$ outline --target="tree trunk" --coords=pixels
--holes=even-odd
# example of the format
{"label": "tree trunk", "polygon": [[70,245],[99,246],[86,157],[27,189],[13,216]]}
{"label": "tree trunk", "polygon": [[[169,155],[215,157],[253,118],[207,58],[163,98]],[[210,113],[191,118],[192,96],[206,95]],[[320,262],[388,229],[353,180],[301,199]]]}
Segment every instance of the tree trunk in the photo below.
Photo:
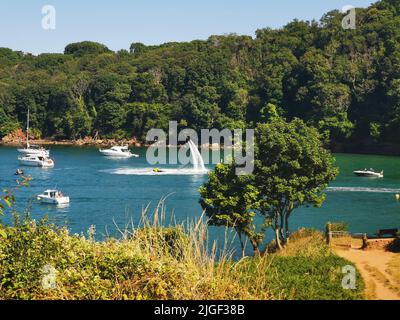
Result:
{"label": "tree trunk", "polygon": [[285,217],[285,243],[287,244],[289,240],[289,217],[290,213],[287,213]]}
{"label": "tree trunk", "polygon": [[281,240],[280,235],[280,229],[276,227],[275,230],[275,235],[276,247],[278,250],[282,250]]}
{"label": "tree trunk", "polygon": [[260,252],[258,244],[254,239],[250,238],[249,238],[254,251],[254,256],[260,256]]}
{"label": "tree trunk", "polygon": [[244,259],[245,254],[244,243],[243,244],[242,233],[239,231],[237,231],[238,237],[240,242],[241,248],[242,259],[243,257]]}
{"label": "tree trunk", "polygon": [[286,244],[286,236],[284,232],[285,225],[284,224],[284,217],[282,212],[280,220],[280,226],[279,230],[280,236],[282,243],[283,246],[287,245]]}

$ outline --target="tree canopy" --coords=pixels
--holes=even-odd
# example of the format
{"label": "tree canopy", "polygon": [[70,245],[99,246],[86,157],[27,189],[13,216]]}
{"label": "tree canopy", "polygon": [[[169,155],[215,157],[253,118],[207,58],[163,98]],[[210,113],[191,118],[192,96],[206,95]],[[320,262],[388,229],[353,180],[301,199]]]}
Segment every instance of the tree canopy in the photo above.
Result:
{"label": "tree canopy", "polygon": [[121,138],[132,137],[143,138],[148,127],[154,124],[165,126],[165,119],[173,120],[197,130],[201,128],[233,128],[254,127],[265,119],[266,106],[271,102],[288,121],[296,117],[317,128],[331,146],[343,149],[370,148],[387,144],[400,149],[400,16],[398,0],[382,0],[364,9],[357,9],[357,27],[353,30],[344,30],[341,25],[344,14],[337,11],[328,12],[318,21],[293,21],[279,29],[258,29],[253,37],[230,34],[222,36],[214,35],[205,40],[178,43],[174,42],[151,46],[133,42],[129,50],[111,51],[105,45],[88,41],[66,45],[64,54],[41,54],[37,56],[0,47],[0,97],[1,137],[17,125],[24,127],[27,106],[31,108],[32,124],[44,137],[70,139],[99,132],[101,136]]}
{"label": "tree canopy", "polygon": [[[219,164],[209,175],[209,179],[200,189],[200,203],[210,219],[209,224],[234,228],[243,247],[243,238],[247,236],[255,253],[260,253],[260,248],[264,241],[266,230],[270,227],[274,230],[277,249],[287,244],[289,236],[289,219],[296,208],[303,206],[321,206],[325,198],[324,191],[330,181],[334,179],[338,172],[333,163],[333,159],[329,152],[323,148],[321,137],[315,128],[308,127],[302,120],[297,119],[287,122],[275,114],[267,122],[259,124],[256,129],[255,144],[254,172],[250,175],[241,176],[236,174],[235,163],[227,164]],[[274,105],[269,105],[269,110],[274,110]]]}

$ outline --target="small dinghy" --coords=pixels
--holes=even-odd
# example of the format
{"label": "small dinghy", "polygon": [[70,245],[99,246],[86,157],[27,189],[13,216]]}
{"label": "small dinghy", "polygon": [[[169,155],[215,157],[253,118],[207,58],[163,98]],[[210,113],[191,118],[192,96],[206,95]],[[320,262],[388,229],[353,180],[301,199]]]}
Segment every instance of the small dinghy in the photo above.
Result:
{"label": "small dinghy", "polygon": [[384,177],[384,173],[383,171],[379,172],[375,172],[374,169],[363,169],[365,170],[360,170],[352,172],[356,175],[362,177],[371,177],[382,178]]}
{"label": "small dinghy", "polygon": [[38,200],[42,203],[47,204],[51,204],[62,205],[69,204],[70,200],[69,196],[64,196],[61,191],[55,190],[45,190],[44,193],[37,196]]}
{"label": "small dinghy", "polygon": [[138,155],[134,154],[129,150],[127,146],[114,146],[109,149],[99,149],[99,152],[103,155],[108,157],[125,158],[135,157],[139,157]]}

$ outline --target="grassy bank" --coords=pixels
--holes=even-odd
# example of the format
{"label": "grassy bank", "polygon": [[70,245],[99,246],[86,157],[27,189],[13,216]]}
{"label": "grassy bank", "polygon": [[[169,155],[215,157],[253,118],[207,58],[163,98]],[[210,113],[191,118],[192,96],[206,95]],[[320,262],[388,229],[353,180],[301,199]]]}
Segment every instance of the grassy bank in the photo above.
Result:
{"label": "grassy bank", "polygon": [[[12,226],[0,226],[0,299],[357,299],[362,298],[363,283],[360,279],[356,290],[344,290],[341,286],[342,276],[341,267],[350,263],[334,254],[324,243],[322,235],[317,231],[303,230],[296,233],[288,247],[280,253],[270,254],[260,258],[247,257],[237,261],[232,260],[227,252],[217,259],[215,247],[206,249],[207,228],[203,222],[199,221],[188,226],[161,227],[157,213],[152,219],[153,223],[143,222],[140,228],[123,231],[121,240],[112,238],[99,242],[93,239],[94,229],[89,230],[86,236],[69,234],[66,228],[58,228],[43,221],[39,223],[27,219]],[[54,268],[56,285],[50,288],[42,287],[49,275],[49,268]]]}

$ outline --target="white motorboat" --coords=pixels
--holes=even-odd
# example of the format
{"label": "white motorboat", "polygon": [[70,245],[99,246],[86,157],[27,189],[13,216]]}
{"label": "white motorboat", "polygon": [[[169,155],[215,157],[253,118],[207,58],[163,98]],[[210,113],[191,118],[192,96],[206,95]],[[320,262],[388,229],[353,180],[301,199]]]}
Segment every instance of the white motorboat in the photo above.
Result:
{"label": "white motorboat", "polygon": [[375,172],[374,169],[363,169],[365,170],[360,170],[352,172],[356,175],[362,177],[371,177],[382,178],[384,177],[384,173],[383,171],[379,172]]}
{"label": "white motorboat", "polygon": [[69,196],[64,196],[61,191],[55,190],[45,190],[44,193],[37,196],[38,200],[42,202],[42,203],[62,205],[69,204],[70,200]]}
{"label": "white motorboat", "polygon": [[32,155],[28,154],[20,157],[18,157],[18,159],[21,165],[26,166],[49,168],[55,167],[54,166],[54,161],[51,159],[45,156],[39,155]]}
{"label": "white motorboat", "polygon": [[129,150],[127,146],[114,146],[108,149],[99,149],[99,151],[102,155],[110,157],[128,158],[131,157],[139,157],[138,155],[134,154]]}
{"label": "white motorboat", "polygon": [[28,107],[27,118],[26,138],[26,147],[21,149],[16,149],[21,153],[27,155],[37,155],[45,157],[49,157],[49,150],[47,150],[39,146],[34,145],[30,145],[29,140],[29,129],[30,115],[30,111]]}

